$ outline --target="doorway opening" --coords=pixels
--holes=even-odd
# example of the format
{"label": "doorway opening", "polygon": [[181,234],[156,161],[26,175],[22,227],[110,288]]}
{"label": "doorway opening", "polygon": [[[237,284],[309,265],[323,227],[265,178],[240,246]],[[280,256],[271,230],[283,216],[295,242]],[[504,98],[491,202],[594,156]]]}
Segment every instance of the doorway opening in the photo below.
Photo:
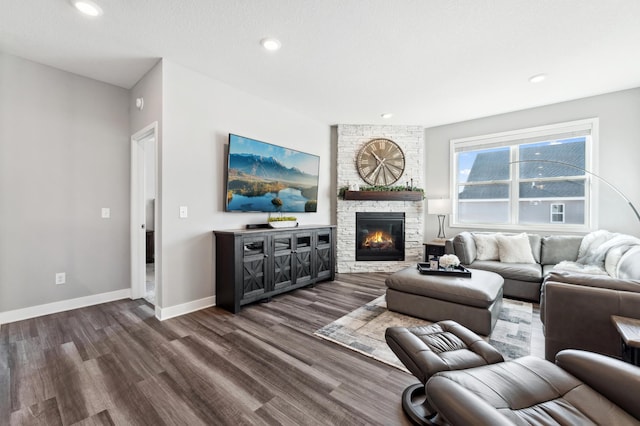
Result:
{"label": "doorway opening", "polygon": [[132,159],[131,166],[131,265],[132,277],[131,281],[132,299],[143,298],[154,306],[158,304],[159,284],[159,269],[157,252],[158,230],[158,212],[156,199],[158,195],[157,150],[157,123],[153,123],[135,134],[131,138]]}

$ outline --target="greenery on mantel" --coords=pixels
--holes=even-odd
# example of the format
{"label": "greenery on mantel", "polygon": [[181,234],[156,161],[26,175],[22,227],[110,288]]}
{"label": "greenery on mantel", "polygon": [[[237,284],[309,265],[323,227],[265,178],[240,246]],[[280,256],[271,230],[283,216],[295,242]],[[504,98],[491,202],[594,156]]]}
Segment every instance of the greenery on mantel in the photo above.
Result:
{"label": "greenery on mantel", "polygon": [[[367,191],[388,192],[398,192],[405,191],[416,192],[420,192],[424,194],[424,190],[422,188],[414,187],[409,187],[405,185],[400,185],[396,186],[361,186],[358,191],[362,191],[367,192]],[[345,192],[349,190],[349,186],[344,186],[339,189],[338,198],[344,199]]]}

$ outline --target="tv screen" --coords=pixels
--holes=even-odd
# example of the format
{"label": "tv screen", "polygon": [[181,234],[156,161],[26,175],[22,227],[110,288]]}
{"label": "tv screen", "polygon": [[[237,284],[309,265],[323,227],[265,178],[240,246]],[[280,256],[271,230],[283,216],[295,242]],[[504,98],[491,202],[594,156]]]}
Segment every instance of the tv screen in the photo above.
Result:
{"label": "tv screen", "polygon": [[317,203],[319,166],[319,156],[286,148],[229,133],[229,146],[226,195],[226,211],[255,212],[317,212]]}

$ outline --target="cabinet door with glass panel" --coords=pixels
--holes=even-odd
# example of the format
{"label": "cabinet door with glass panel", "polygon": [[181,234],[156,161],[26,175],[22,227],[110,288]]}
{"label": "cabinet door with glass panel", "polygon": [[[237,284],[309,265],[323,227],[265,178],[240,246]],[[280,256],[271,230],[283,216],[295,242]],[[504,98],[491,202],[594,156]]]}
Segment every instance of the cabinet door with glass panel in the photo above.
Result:
{"label": "cabinet door with glass panel", "polygon": [[277,233],[272,236],[273,250],[272,249],[273,273],[273,290],[278,290],[289,287],[293,284],[294,257],[293,249],[294,243],[294,236],[290,233]]}
{"label": "cabinet door with glass panel", "polygon": [[267,291],[268,261],[267,236],[247,236],[243,238],[242,275],[242,299],[249,301],[260,297]]}
{"label": "cabinet door with glass panel", "polygon": [[312,245],[312,232],[297,232],[294,237],[295,249],[294,247],[295,265],[295,271],[294,283],[297,285],[302,285],[311,281],[312,277],[312,259],[311,255]]}
{"label": "cabinet door with glass panel", "polygon": [[319,230],[316,234],[316,240],[315,247],[316,251],[315,262],[315,277],[322,279],[331,279],[334,271],[333,260],[333,249],[332,232],[330,228],[326,230]]}

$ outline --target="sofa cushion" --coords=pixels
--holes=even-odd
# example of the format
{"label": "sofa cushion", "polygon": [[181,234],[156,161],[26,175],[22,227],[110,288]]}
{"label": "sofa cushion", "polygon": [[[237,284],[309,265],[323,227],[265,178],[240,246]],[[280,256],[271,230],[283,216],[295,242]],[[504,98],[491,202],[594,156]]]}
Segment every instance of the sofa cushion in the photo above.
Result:
{"label": "sofa cushion", "polygon": [[521,264],[505,263],[498,261],[480,261],[476,260],[468,267],[494,272],[500,275],[505,279],[509,279],[532,282],[541,282],[542,278],[542,266],[536,263]]}
{"label": "sofa cushion", "polygon": [[543,264],[542,267],[542,276],[545,277],[555,270],[556,265],[551,265]]}
{"label": "sofa cushion", "polygon": [[499,260],[499,252],[497,240],[495,234],[490,234],[472,233],[473,238],[476,246],[476,260]]}
{"label": "sofa cushion", "polygon": [[555,271],[565,271],[577,273],[581,274],[596,275],[603,275],[608,276],[607,271],[603,267],[596,265],[586,265],[575,262],[567,261],[563,261],[555,265],[553,269]]}
{"label": "sofa cushion", "polygon": [[511,236],[497,234],[496,237],[497,242],[499,249],[499,254],[500,262],[507,263],[513,263],[524,264],[535,263],[535,260],[533,256],[529,239],[526,233],[523,233]]}
{"label": "sofa cushion", "polygon": [[583,238],[582,236],[544,236],[541,241],[541,258],[540,263],[544,265],[548,265],[560,263],[562,261],[575,261],[578,256],[578,251]]}
{"label": "sofa cushion", "polygon": [[[480,424],[503,425],[545,424],[582,425],[600,424],[633,425],[639,423],[635,418],[601,394],[566,371],[552,363],[533,356],[527,356],[515,360],[462,370],[438,372],[426,383],[426,392],[428,400],[441,415],[452,424]],[[627,398],[622,401],[637,410],[636,406],[627,403],[634,398]]]}
{"label": "sofa cushion", "polygon": [[541,236],[537,234],[527,234],[531,248],[531,251],[533,256],[536,263],[541,263]]}

